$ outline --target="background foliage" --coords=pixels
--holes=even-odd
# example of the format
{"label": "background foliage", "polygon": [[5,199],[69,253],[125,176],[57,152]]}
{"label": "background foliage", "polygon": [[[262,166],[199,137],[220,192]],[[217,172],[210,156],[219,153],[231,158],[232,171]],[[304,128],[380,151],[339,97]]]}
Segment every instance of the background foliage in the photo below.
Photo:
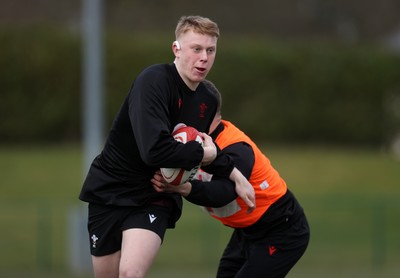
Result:
{"label": "background foliage", "polygon": [[[304,142],[380,146],[388,141],[397,131],[400,121],[387,103],[400,97],[400,85],[399,56],[373,45],[359,45],[329,42],[271,41],[254,37],[249,38],[232,36],[220,38],[217,59],[209,77],[219,88],[223,95],[225,117],[233,121],[256,139],[283,142]],[[16,28],[0,30],[0,142],[63,142],[78,141],[80,137],[81,99],[81,42],[79,34],[58,28],[29,27],[20,29]],[[123,33],[110,32],[105,35],[106,118],[108,127],[135,77],[145,67],[154,63],[167,63],[174,60],[170,48],[171,40],[168,36],[157,34],[134,36]]]}

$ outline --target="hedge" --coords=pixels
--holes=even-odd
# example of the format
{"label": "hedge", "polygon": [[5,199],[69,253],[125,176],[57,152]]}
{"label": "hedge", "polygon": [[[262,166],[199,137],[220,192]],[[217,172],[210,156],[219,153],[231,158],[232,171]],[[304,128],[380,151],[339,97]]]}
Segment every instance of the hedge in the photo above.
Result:
{"label": "hedge", "polygon": [[[280,142],[304,142],[380,146],[396,133],[400,122],[392,108],[383,105],[400,97],[400,85],[399,56],[373,45],[350,45],[322,42],[280,42],[257,38],[223,38],[219,41],[217,59],[209,77],[219,88],[223,96],[223,116],[234,122],[256,139]],[[80,140],[81,96],[81,40],[79,34],[64,30],[32,27],[28,29],[0,30],[0,134],[0,142],[67,142]],[[109,31],[105,37],[105,58],[106,128],[110,126],[113,118],[136,75],[145,67],[153,63],[166,63],[174,60],[170,47],[172,40],[169,36],[157,34],[145,36],[122,34]]]}

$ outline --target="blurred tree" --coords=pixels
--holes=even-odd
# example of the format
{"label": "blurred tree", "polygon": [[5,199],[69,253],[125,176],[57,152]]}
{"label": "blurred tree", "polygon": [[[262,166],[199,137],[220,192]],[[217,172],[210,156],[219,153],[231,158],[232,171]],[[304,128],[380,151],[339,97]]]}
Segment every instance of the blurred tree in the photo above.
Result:
{"label": "blurred tree", "polygon": [[[149,1],[133,0],[114,0],[105,2],[106,24],[108,28],[129,31],[137,33],[151,32],[171,32],[171,26],[175,26],[177,19],[184,14],[200,14],[211,18],[219,23],[224,34],[260,35],[281,38],[304,38],[339,39],[351,42],[358,41],[375,41],[393,35],[400,25],[400,1],[396,0],[323,0],[296,0],[282,1],[266,0],[262,1],[256,0],[241,1],[237,0],[203,0],[200,4],[184,0],[155,0]],[[75,28],[79,25],[81,13],[81,0],[62,1],[42,0],[33,1],[27,0],[0,0],[0,25],[6,26],[16,24],[39,24],[48,23],[64,25]]]}

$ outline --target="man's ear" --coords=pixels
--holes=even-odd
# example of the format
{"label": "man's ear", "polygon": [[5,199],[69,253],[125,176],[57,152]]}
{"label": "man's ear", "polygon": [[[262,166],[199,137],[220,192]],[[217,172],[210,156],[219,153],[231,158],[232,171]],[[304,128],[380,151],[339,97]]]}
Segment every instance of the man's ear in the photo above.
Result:
{"label": "man's ear", "polygon": [[175,44],[176,48],[176,49],[180,50],[181,48],[180,43],[178,41],[174,41],[173,43],[173,47]]}

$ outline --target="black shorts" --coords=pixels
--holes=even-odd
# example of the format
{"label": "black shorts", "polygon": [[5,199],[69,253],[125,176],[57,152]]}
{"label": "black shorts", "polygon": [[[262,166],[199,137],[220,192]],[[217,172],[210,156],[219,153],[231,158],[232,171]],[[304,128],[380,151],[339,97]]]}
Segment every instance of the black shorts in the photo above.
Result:
{"label": "black shorts", "polygon": [[121,249],[122,239],[122,231],[133,228],[139,228],[149,230],[155,232],[163,240],[168,225],[169,219],[171,216],[172,206],[162,206],[155,204],[148,204],[144,206],[137,207],[129,206],[117,206],[93,204],[89,204],[88,230],[89,234],[90,250],[91,254],[95,256],[102,256],[114,253]]}
{"label": "black shorts", "polygon": [[250,277],[254,278],[269,277],[284,278],[302,256],[307,248],[309,240],[309,228],[305,216],[292,223],[286,234],[279,236],[274,236],[256,240],[245,240],[239,230],[234,231],[220,261],[217,274],[217,278],[226,278],[230,277],[245,278]]}
{"label": "black shorts", "polygon": [[[260,222],[252,227],[240,229],[235,229],[220,261],[217,276],[219,278],[225,278],[229,277],[244,278],[250,277],[254,278],[263,277],[285,277],[297,262],[303,255],[308,245],[310,237],[310,230],[307,219],[302,208],[290,191],[280,203],[284,209],[281,217],[272,222],[267,222],[268,226],[264,226],[259,224],[266,224]],[[285,211],[289,213],[286,216]]]}

